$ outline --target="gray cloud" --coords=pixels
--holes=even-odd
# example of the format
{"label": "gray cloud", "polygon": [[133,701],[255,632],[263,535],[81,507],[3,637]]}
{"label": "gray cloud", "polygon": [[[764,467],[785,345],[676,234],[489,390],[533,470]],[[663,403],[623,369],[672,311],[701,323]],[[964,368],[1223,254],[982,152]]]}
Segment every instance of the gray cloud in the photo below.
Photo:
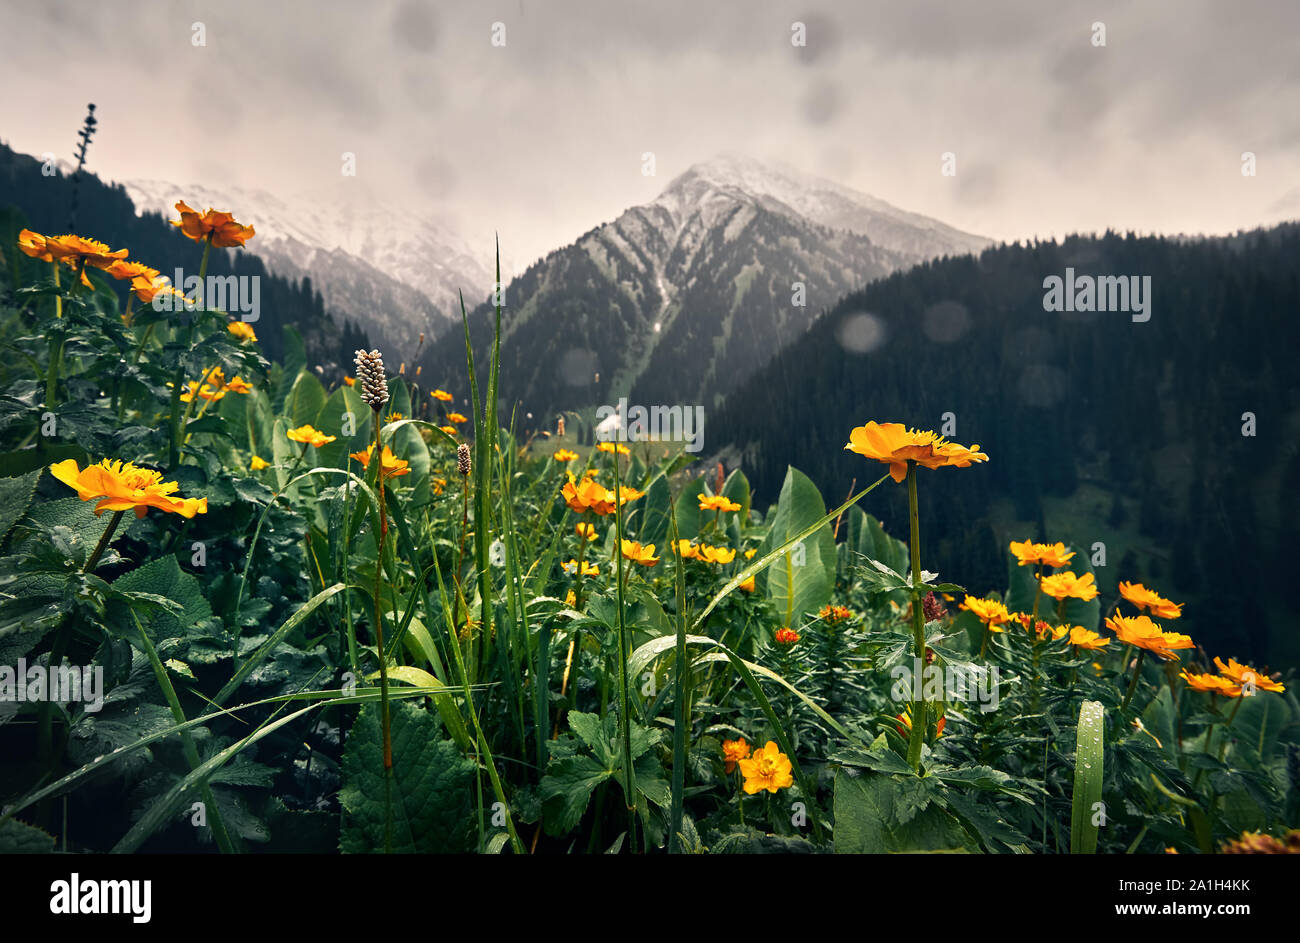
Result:
{"label": "gray cloud", "polygon": [[[466,220],[468,238],[487,251],[496,230],[517,259],[533,259],[658,193],[677,172],[724,149],[787,162],[969,230],[1006,240],[1105,229],[1223,232],[1295,215],[1294,181],[1300,178],[1300,67],[1294,54],[1300,5],[1252,0],[1149,0],[1140,4],[1110,0],[832,3],[806,0],[666,1],[652,4],[567,0],[386,0],[365,4],[196,0],[168,5],[132,0],[97,5],[48,0],[9,9],[0,43],[0,77],[9,95],[0,134],[19,150],[69,155],[86,101],[96,101],[102,126],[91,153],[91,168],[112,179],[144,178],[327,193],[340,186],[339,154],[354,151],[367,186],[380,197]],[[939,156],[950,149],[958,155],[957,180],[941,178]],[[1240,177],[1240,153],[1258,153],[1259,177]],[[807,24],[808,46],[790,45],[793,22]],[[641,176],[641,154],[656,153],[658,175]],[[1106,48],[1089,43],[1095,20],[1107,25]],[[205,23],[208,46],[191,45],[191,23]],[[489,42],[495,21],[507,27],[504,49]]]}

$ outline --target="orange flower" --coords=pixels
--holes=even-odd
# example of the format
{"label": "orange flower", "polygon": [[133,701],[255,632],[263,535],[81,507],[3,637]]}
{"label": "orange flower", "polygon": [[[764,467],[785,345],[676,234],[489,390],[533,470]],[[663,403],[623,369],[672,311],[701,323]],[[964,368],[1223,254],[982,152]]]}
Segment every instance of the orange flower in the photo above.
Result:
{"label": "orange flower", "polygon": [[561,448],[554,453],[553,457],[557,462],[565,463],[573,461],[579,458],[578,454],[567,449]]}
{"label": "orange flower", "polygon": [[573,474],[568,473],[568,482],[562,487],[562,494],[569,508],[577,513],[591,511],[602,516],[611,513],[614,509],[612,493],[591,478],[584,477],[581,482],[577,482]]}
{"label": "orange flower", "polygon": [[740,761],[749,758],[752,749],[743,737],[736,740],[724,740],[722,746],[725,762],[725,772],[730,775]]}
{"label": "orange flower", "polygon": [[819,617],[831,624],[835,624],[841,622],[849,620],[852,616],[852,612],[847,607],[836,605],[837,606],[826,605],[819,612]]}
{"label": "orange flower", "polygon": [[755,592],[756,586],[756,581],[754,576],[750,576],[739,584],[738,583],[738,588],[743,591],[752,593]]}
{"label": "orange flower", "polygon": [[24,228],[20,231],[17,245],[23,253],[40,261],[47,262],[54,262],[54,257],[47,247],[47,237],[39,233]]}
{"label": "orange flower", "polygon": [[447,416],[449,423],[459,425],[468,421],[469,418],[457,412],[450,412]]}
{"label": "orange flower", "polygon": [[1058,601],[1072,597],[1087,601],[1095,598],[1099,591],[1095,583],[1094,573],[1085,573],[1081,578],[1071,571],[1067,571],[1053,575],[1042,577],[1040,581],[1042,591]]}
{"label": "orange flower", "polygon": [[343,379],[344,384],[350,387],[355,387],[356,379],[350,376],[345,376]]}
{"label": "orange flower", "polygon": [[[594,576],[599,575],[599,570],[598,565],[584,561],[582,565],[582,576]],[[576,559],[571,559],[568,562],[561,564],[562,568],[571,575],[577,574],[578,562]]]}
{"label": "orange flower", "polygon": [[1244,688],[1248,688],[1252,685],[1259,689],[1276,693],[1283,693],[1285,689],[1283,685],[1272,680],[1262,673],[1246,665],[1240,664],[1230,657],[1226,666],[1217,656],[1213,659],[1221,674]]}
{"label": "orange flower", "polygon": [[256,342],[257,338],[253,328],[247,323],[243,321],[232,321],[227,323],[227,330],[239,339],[252,342]]}
{"label": "orange flower", "polygon": [[600,442],[597,446],[599,451],[612,454],[616,452],[620,455],[631,455],[630,451],[627,446],[610,442]]}
{"label": "orange flower", "polygon": [[1241,697],[1242,688],[1230,678],[1207,674],[1198,674],[1190,673],[1185,670],[1179,673],[1191,690],[1221,695],[1231,698]]}
{"label": "orange flower", "polygon": [[1010,550],[1018,558],[1018,566],[1041,564],[1052,567],[1062,567],[1067,565],[1074,555],[1074,551],[1067,551],[1065,546],[1061,541],[1053,545],[1041,543],[1034,543],[1028,540],[1018,543],[1013,540],[1010,544]]}
{"label": "orange flower", "polygon": [[202,215],[182,201],[175,203],[175,208],[182,218],[171,223],[179,227],[185,235],[195,241],[201,241],[210,238],[213,246],[223,248],[242,246],[255,235],[254,227],[238,224],[231,213],[216,211],[210,208]]}
{"label": "orange flower", "polygon": [[673,548],[675,553],[685,559],[699,559],[700,555],[699,546],[686,539],[680,539]]}
{"label": "orange flower", "polygon": [[269,463],[265,461],[265,460],[254,454],[251,459],[250,464],[250,470],[257,471],[269,467]]}
{"label": "orange flower", "polygon": [[621,544],[621,549],[623,557],[647,567],[656,565],[660,558],[654,555],[655,548],[654,544],[643,545],[636,541],[631,541],[624,539]]}
{"label": "orange flower", "polygon": [[45,240],[45,249],[55,258],[74,266],[83,261],[89,267],[106,269],[115,262],[125,260],[129,253],[127,249],[112,251],[103,243],[96,240],[73,235],[66,235]]}
{"label": "orange flower", "polygon": [[902,423],[878,423],[873,421],[851,430],[849,443],[844,448],[891,466],[890,475],[898,483],[906,478],[909,460],[932,469],[946,466],[967,467],[973,462],[988,461],[988,456],[978,451],[978,444],[969,448],[948,442],[932,431],[909,430]]}
{"label": "orange flower", "polygon": [[133,280],[137,278],[144,278],[150,281],[159,277],[161,273],[157,270],[142,263],[133,261],[118,260],[107,266],[105,271],[114,278],[118,280]]}
{"label": "orange flower", "polygon": [[799,641],[800,637],[799,633],[788,627],[784,627],[777,630],[774,634],[774,640],[779,645],[788,647],[793,645]]}
{"label": "orange flower", "polygon": [[697,558],[709,563],[730,564],[736,556],[736,551],[732,549],[699,544]]}
{"label": "orange flower", "polygon": [[958,608],[971,612],[993,632],[1003,632],[1001,625],[1011,621],[1012,617],[1010,613],[1002,602],[993,598],[983,599],[967,595]]}
{"label": "orange flower", "polygon": [[1106,626],[1115,631],[1120,640],[1152,652],[1165,660],[1178,660],[1175,650],[1194,648],[1194,643],[1190,637],[1177,633],[1165,632],[1145,615],[1126,617],[1117,615],[1106,619]]}
{"label": "orange flower", "polygon": [[147,304],[152,303],[157,295],[173,295],[174,302],[183,306],[190,303],[183,292],[172,285],[169,279],[160,275],[152,278],[140,277],[132,279],[131,289],[140,301]]}
{"label": "orange flower", "polygon": [[739,760],[738,765],[744,777],[744,791],[748,794],[753,794],[765,789],[771,793],[775,793],[781,788],[787,788],[793,785],[792,764],[788,757],[780,752],[775,742],[769,740],[764,747],[754,751],[751,757]]}
{"label": "orange flower", "polygon": [[454,426],[449,425],[445,426],[440,426],[439,430],[450,436],[454,436],[458,434],[459,430]]}
{"label": "orange flower", "polygon": [[150,507],[191,518],[197,513],[207,513],[207,498],[178,498],[174,494],[178,487],[177,482],[163,482],[161,472],[138,467],[131,463],[106,459],[81,471],[73,458],[49,466],[50,473],[58,480],[76,490],[82,501],[98,500],[93,512],[99,517],[106,510],[117,511],[134,510],[136,518],[143,518]]}
{"label": "orange flower", "polygon": [[[382,476],[385,480],[410,474],[411,470],[408,462],[397,458],[389,446],[384,446],[381,455],[381,468]],[[374,445],[370,444],[364,451],[350,453],[350,457],[368,467],[373,456]]]}
{"label": "orange flower", "polygon": [[1081,626],[1070,627],[1070,643],[1078,648],[1088,650],[1099,650],[1109,645],[1111,639],[1102,637],[1098,633],[1088,630]]}
{"label": "orange flower", "polygon": [[575,531],[580,537],[584,538],[588,541],[594,541],[598,539],[598,535],[595,528],[592,524],[585,522],[579,522],[575,527]]}
{"label": "orange flower", "polygon": [[1140,610],[1146,609],[1152,616],[1164,619],[1180,618],[1182,604],[1176,604],[1160,596],[1140,583],[1131,583],[1120,581],[1119,588],[1121,595],[1129,602]]}
{"label": "orange flower", "polygon": [[[896,719],[900,721],[900,725],[896,725],[896,729],[899,734],[905,738],[909,736],[911,730],[912,724],[910,716],[910,710],[905,710],[902,714],[896,715]],[[946,716],[941,716],[938,720],[936,726],[936,739],[942,735],[946,724]]]}
{"label": "orange flower", "polygon": [[307,444],[319,448],[328,443],[335,441],[337,437],[324,434],[309,424],[287,431],[287,436],[290,440]]}
{"label": "orange flower", "polygon": [[437,400],[444,402],[451,402],[454,397],[449,393],[440,389],[436,389],[429,394]]}
{"label": "orange flower", "polygon": [[738,511],[743,507],[739,504],[731,501],[724,496],[718,495],[707,495],[701,492],[698,496],[699,510],[713,510],[725,512],[733,512]]}

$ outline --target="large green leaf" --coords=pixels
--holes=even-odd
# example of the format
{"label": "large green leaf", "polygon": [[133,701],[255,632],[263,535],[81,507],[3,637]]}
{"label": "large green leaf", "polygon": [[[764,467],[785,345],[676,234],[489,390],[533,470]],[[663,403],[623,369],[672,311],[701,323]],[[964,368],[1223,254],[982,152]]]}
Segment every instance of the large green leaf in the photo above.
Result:
{"label": "large green leaf", "polygon": [[974,849],[974,843],[955,817],[936,803],[930,802],[919,779],[912,777],[895,777],[874,773],[854,775],[845,768],[836,772],[834,790],[835,852],[841,854],[967,852]]}
{"label": "large green leaf", "polygon": [[112,585],[115,590],[125,593],[146,593],[166,598],[180,606],[183,612],[175,613],[156,607],[147,607],[136,613],[156,639],[184,637],[190,629],[212,617],[212,610],[201,590],[199,582],[193,575],[182,571],[175,556],[169,555],[152,561],[119,577]]}
{"label": "large green leaf", "polygon": [[[782,618],[796,624],[804,613],[818,610],[829,601],[834,585],[836,558],[834,539],[830,525],[826,524],[812,535],[793,547],[766,570],[766,589]],[[807,476],[789,467],[768,533],[759,551],[760,556],[777,547],[826,516],[826,509],[819,491]]]}
{"label": "large green leaf", "polygon": [[1072,854],[1091,854],[1096,851],[1104,767],[1104,712],[1102,704],[1096,701],[1085,701],[1080,708],[1076,738],[1075,773],[1072,803],[1071,837],[1070,848]]}
{"label": "large green leaf", "polygon": [[349,735],[341,767],[340,801],[343,807],[340,848],[345,854],[384,851],[386,826],[391,827],[391,850],[395,853],[459,853],[472,849],[470,829],[474,768],[449,740],[442,739],[437,720],[425,710],[410,704],[397,702],[390,705],[393,764],[390,793],[385,777],[379,705],[368,704],[361,709]]}
{"label": "large green leaf", "polygon": [[26,511],[41,473],[41,469],[37,469],[19,477],[0,479],[0,543],[5,538],[10,529]]}

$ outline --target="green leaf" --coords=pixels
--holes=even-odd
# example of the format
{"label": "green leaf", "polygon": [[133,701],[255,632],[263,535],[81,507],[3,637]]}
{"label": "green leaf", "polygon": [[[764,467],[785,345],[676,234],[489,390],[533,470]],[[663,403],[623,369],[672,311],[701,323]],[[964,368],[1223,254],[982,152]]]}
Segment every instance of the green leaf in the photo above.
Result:
{"label": "green leaf", "polygon": [[552,759],[539,785],[539,794],[553,811],[545,817],[545,830],[552,836],[563,835],[576,829],[589,804],[592,792],[603,782],[613,776],[614,770],[599,763],[589,756],[580,755],[569,757]]}
{"label": "green leaf", "polygon": [[855,775],[842,768],[836,774],[834,787],[835,853],[845,854],[967,852],[974,849],[974,843],[956,818],[937,804],[929,802],[918,793],[919,783],[915,778],[899,780],[880,774]]}
{"label": "green leaf", "polygon": [[1071,838],[1071,854],[1095,854],[1098,838],[1098,825],[1093,822],[1101,798],[1104,767],[1104,709],[1099,701],[1085,701],[1080,708],[1076,740],[1075,776],[1072,803]]}
{"label": "green leaf", "polygon": [[139,613],[142,622],[156,639],[183,637],[192,629],[212,617],[212,610],[195,577],[181,570],[176,557],[172,555],[154,560],[123,575],[112,583],[113,590],[123,593],[145,593],[163,597],[180,607],[179,613],[151,607]]}
{"label": "green leaf", "polygon": [[26,511],[41,473],[41,469],[37,469],[19,477],[0,479],[0,543],[5,538],[10,529]]}
{"label": "green leaf", "polygon": [[[450,741],[441,738],[436,719],[426,711],[401,701],[391,704],[391,733],[394,765],[391,774],[391,821],[392,851],[396,853],[456,853],[471,850],[470,828],[474,769]],[[379,705],[363,706],[349,734],[341,766],[340,802],[344,806],[339,849],[346,854],[383,851],[385,847],[386,813],[386,789]]]}
{"label": "green leaf", "polygon": [[[835,579],[836,553],[831,527],[828,522],[811,535],[792,547],[766,571],[767,594],[774,604],[780,617],[794,626],[803,614],[816,611],[829,602]],[[826,516],[826,509],[819,491],[808,477],[790,466],[787,472],[770,528],[758,555],[763,555],[784,543]]]}
{"label": "green leaf", "polygon": [[53,853],[56,840],[52,836],[40,829],[15,819],[11,819],[0,824],[0,854],[38,854]]}

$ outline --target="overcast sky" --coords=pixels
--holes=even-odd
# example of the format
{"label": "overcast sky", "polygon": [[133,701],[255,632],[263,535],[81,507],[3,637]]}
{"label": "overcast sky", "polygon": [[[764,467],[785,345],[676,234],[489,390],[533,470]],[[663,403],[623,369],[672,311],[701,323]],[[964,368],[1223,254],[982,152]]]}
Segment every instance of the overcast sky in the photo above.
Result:
{"label": "overcast sky", "polygon": [[[358,187],[431,213],[452,215],[488,256],[493,229],[518,261],[526,263],[658,193],[675,174],[724,150],[787,162],[976,233],[1007,240],[1113,228],[1153,232],[1223,232],[1300,216],[1300,1],[1215,0],[828,3],[515,0],[356,2],[46,2],[7,5],[0,24],[0,138],[20,151],[69,157],[86,102],[94,100],[101,123],[88,167],[108,179],[147,178],[292,192]],[[357,178],[340,174],[343,151],[357,154]],[[1243,151],[1257,154],[1257,177],[1242,177]],[[955,153],[957,176],[941,176],[940,154]],[[641,154],[656,154],[657,176],[642,176]],[[807,46],[791,45],[795,21],[806,23]],[[1106,47],[1092,45],[1094,22],[1105,23]],[[206,47],[191,43],[196,20],[206,27]],[[505,24],[505,46],[492,46],[493,23]],[[255,207],[231,207],[240,218],[256,223]]]}

